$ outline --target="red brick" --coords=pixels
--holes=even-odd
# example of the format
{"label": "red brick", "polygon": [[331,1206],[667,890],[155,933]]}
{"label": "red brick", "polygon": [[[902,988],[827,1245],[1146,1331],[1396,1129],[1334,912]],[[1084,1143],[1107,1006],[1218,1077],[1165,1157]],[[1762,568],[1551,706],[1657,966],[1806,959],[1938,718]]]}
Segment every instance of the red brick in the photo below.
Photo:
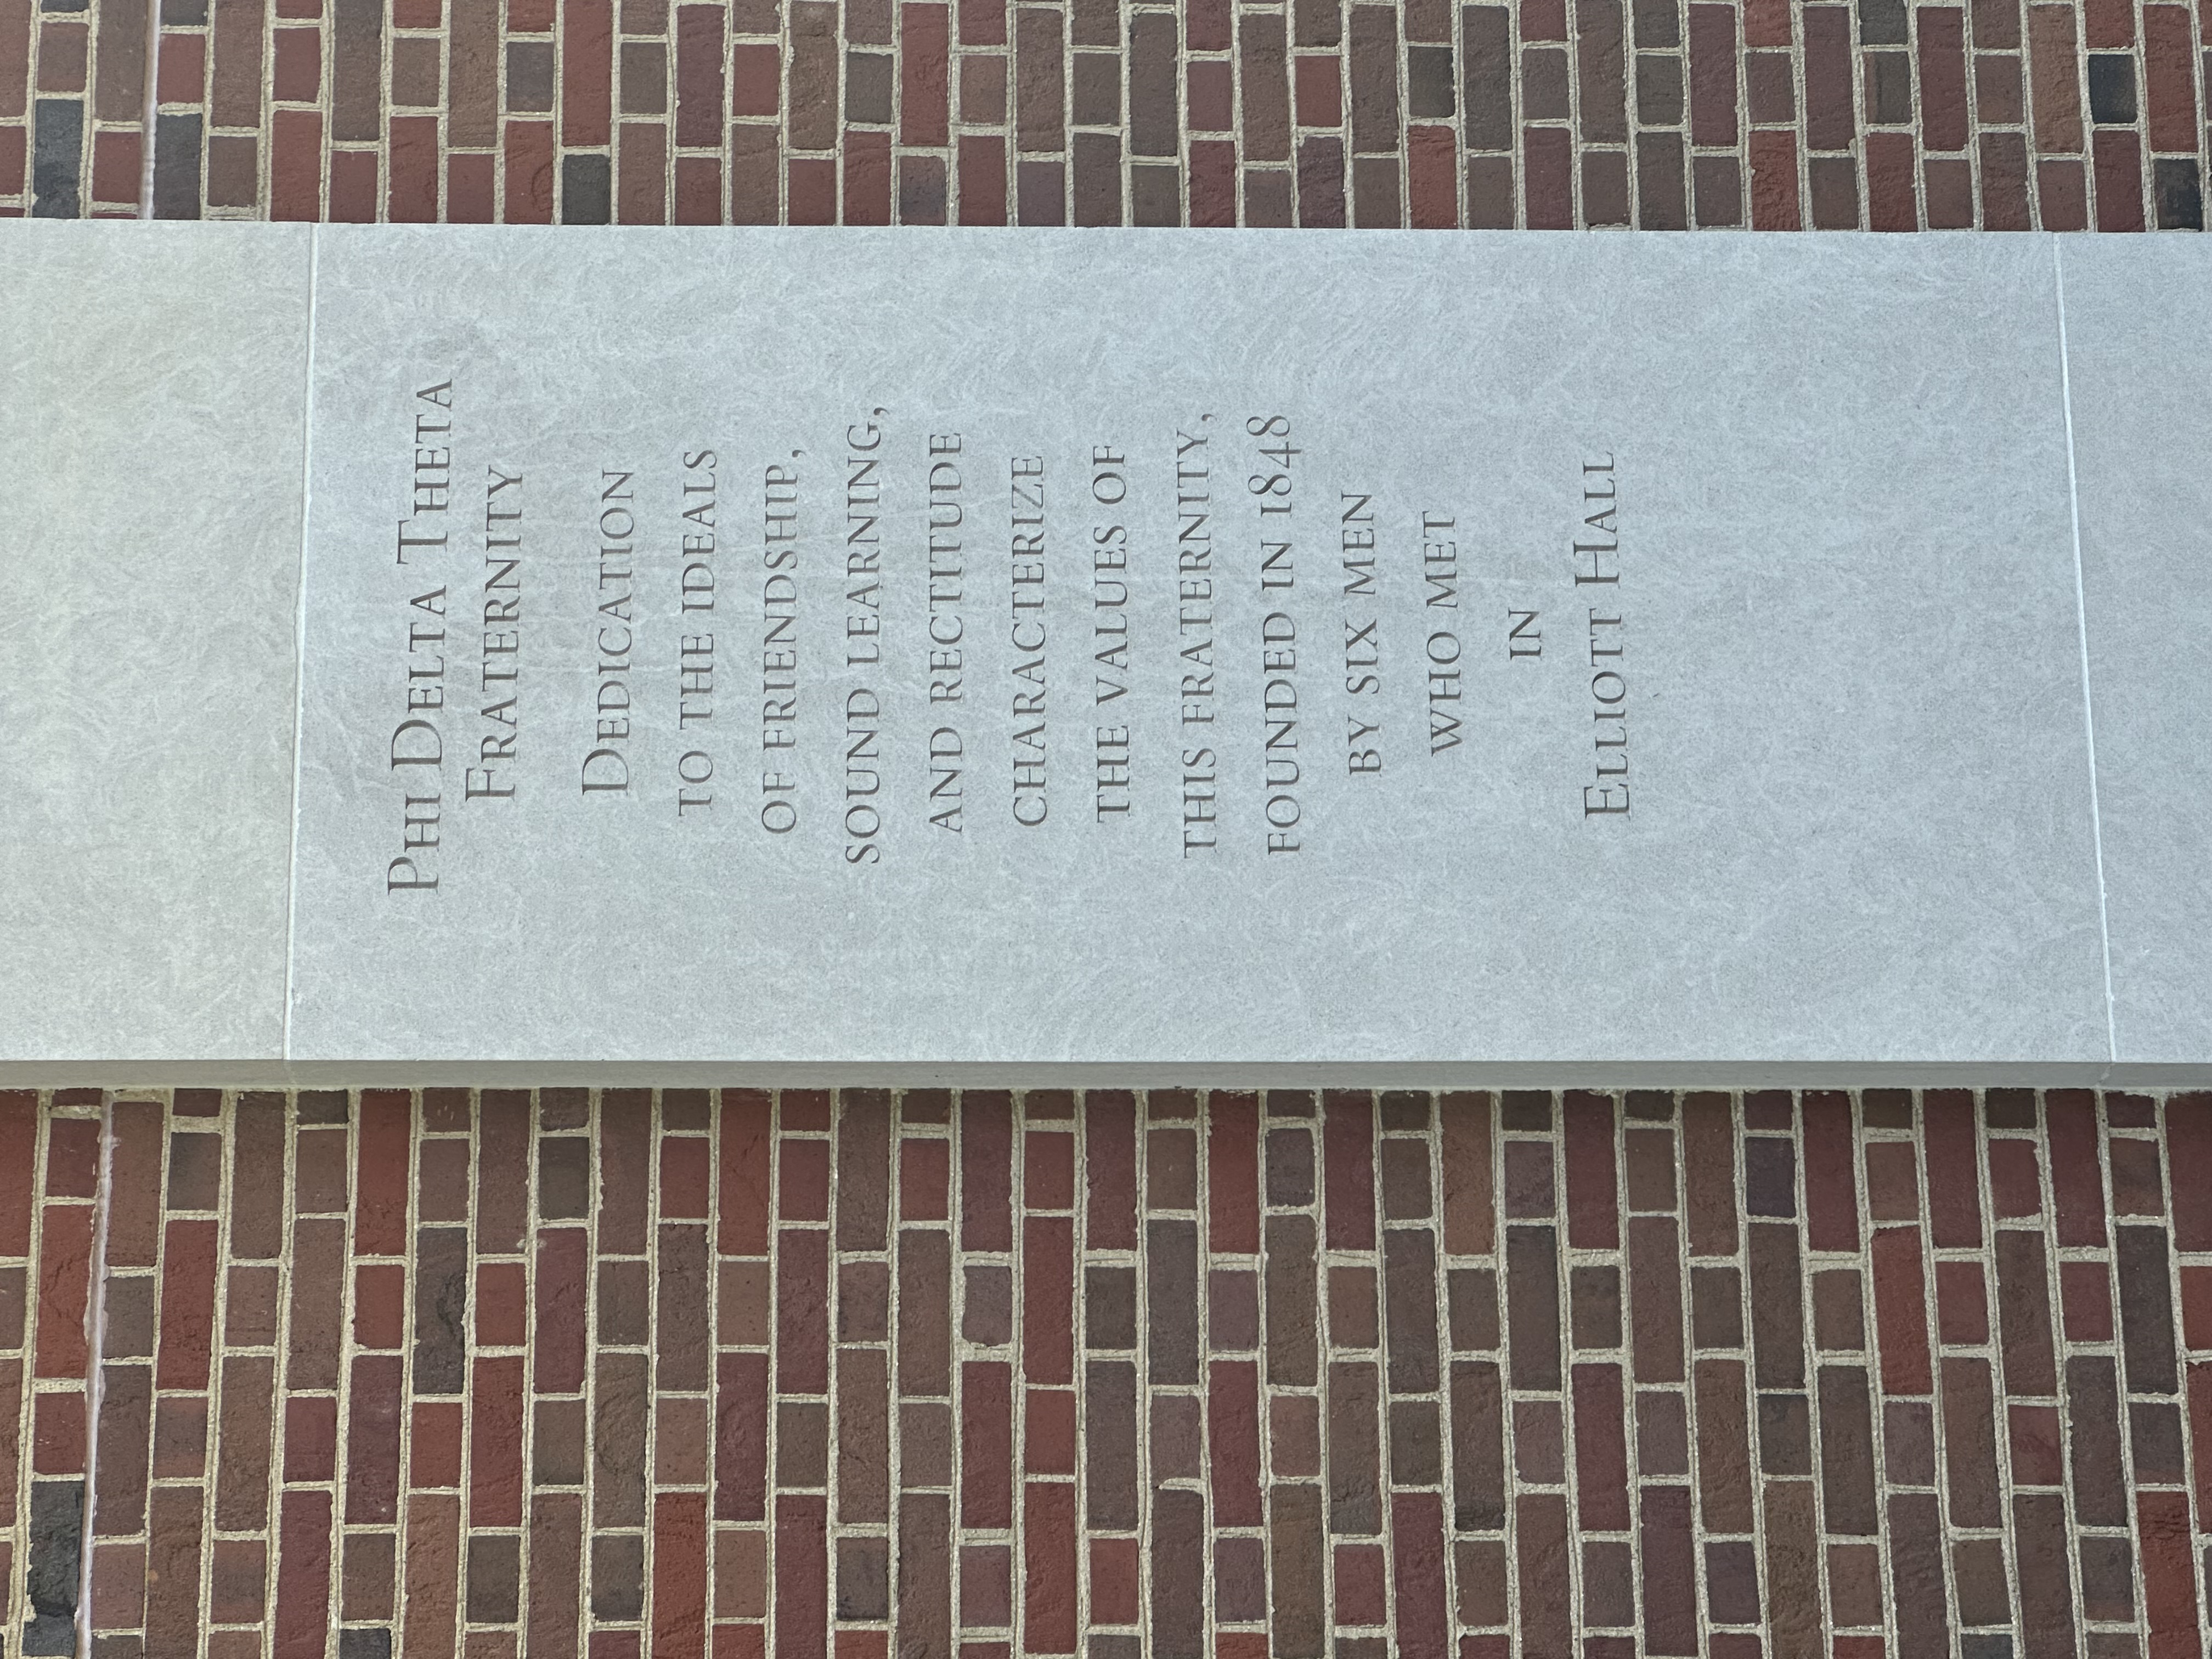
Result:
{"label": "red brick", "polygon": [[166,1136],[162,1107],[148,1102],[117,1102],[111,1109],[112,1124],[108,1219],[103,1261],[108,1267],[152,1267],[155,1263],[160,1239],[163,1162]]}
{"label": "red brick", "polygon": [[1865,139],[1866,172],[1869,205],[1868,228],[1876,231],[1894,232],[1911,231],[1920,228],[1916,192],[1916,165],[1913,140],[1909,133],[1880,132],[1869,134]]}
{"label": "red brick", "polygon": [[811,1229],[787,1228],[781,1230],[776,1270],[778,1351],[777,1388],[785,1393],[818,1394],[827,1391],[830,1292],[827,1232]]}
{"label": "red brick", "polygon": [[1910,1142],[1869,1142],[1864,1149],[1869,1213],[1875,1220],[1916,1220],[1920,1214],[1917,1167],[1915,1149]]}
{"label": "red brick", "polygon": [[1077,1650],[1077,1591],[1078,1583],[1076,1489],[1073,1484],[1031,1482],[1025,1488],[1024,1510],[1024,1652],[1072,1654]]}
{"label": "red brick", "polygon": [[2008,1394],[2018,1396],[2047,1395],[2057,1392],[2044,1239],[2040,1233],[2008,1230],[1996,1234],[1996,1255],[2000,1340],[2002,1346],[2004,1385]]}
{"label": "red brick", "polygon": [[100,1631],[138,1627],[143,1621],[146,1585],[146,1549],[143,1544],[102,1543],[94,1547],[89,1624]]}
{"label": "red brick", "polygon": [[[0,1256],[21,1256],[29,1254],[37,1121],[33,1094],[28,1091],[0,1091]],[[56,1128],[73,1120],[53,1119]]]}
{"label": "red brick", "polygon": [[2179,1298],[2185,1346],[2199,1350],[2212,1349],[2212,1267],[2184,1267],[2179,1269]]}
{"label": "red brick", "polygon": [[[295,1213],[341,1213],[349,1206],[347,1133],[343,1129],[303,1130],[295,1137],[294,1166],[294,1206]],[[396,1249],[380,1253],[398,1254]]]}
{"label": "red brick", "polygon": [[908,1221],[943,1220],[948,1218],[949,1146],[944,1139],[912,1138],[901,1140],[899,1182],[901,1219]]}
{"label": "red brick", "polygon": [[1927,1091],[1923,1098],[1923,1133],[1928,1168],[1929,1207],[1931,1241],[1937,1248],[1977,1248],[1983,1243],[1978,1198],[1977,1127],[1972,1093],[1964,1090]]}
{"label": "red brick", "polygon": [[[2076,15],[2074,7],[2060,4],[2033,4],[2029,10],[2032,111],[2036,148],[2043,153],[2077,153],[2083,146],[2078,75],[2080,60],[2076,43]],[[2087,1091],[2052,1091],[2054,1101],[2063,1096],[2069,1113],[2087,1109]]]}
{"label": "red brick", "polygon": [[1788,131],[1753,131],[1749,137],[1752,176],[1751,196],[1753,228],[1766,230],[1796,230],[1802,226],[1795,134]]}
{"label": "red brick", "polygon": [[1152,1211],[1197,1209],[1197,1143],[1194,1133],[1185,1127],[1152,1128],[1146,1135],[1146,1206]]}
{"label": "red brick", "polygon": [[1850,144],[1855,135],[1852,91],[1855,65],[1850,35],[1850,12],[1844,6],[1820,4],[1804,7],[1804,71],[1807,96],[1804,131],[1807,144],[1811,150],[1838,150]]}
{"label": "red brick", "polygon": [[1024,1376],[1030,1382],[1069,1383],[1073,1382],[1074,1310],[1073,1224],[1071,1218],[1031,1218],[1024,1220],[1023,1285],[1024,1307],[1022,1334]]}
{"label": "red brick", "polygon": [[1738,142],[1737,84],[1738,73],[1735,8],[1728,4],[1695,3],[1690,7],[1689,52],[1691,141],[1698,146],[1732,147]]}
{"label": "red brick", "polygon": [[612,9],[609,0],[565,0],[562,8],[562,142],[567,146],[592,146],[608,143],[611,115],[612,49]]}
{"label": "red brick", "polygon": [[2008,1407],[2008,1434],[2014,1484],[2021,1486],[2057,1486],[2063,1484],[2063,1470],[2057,1409],[2052,1407],[2013,1404]]}
{"label": "red brick", "polygon": [[2193,1251],[2212,1250],[2212,1092],[2172,1096],[2166,1104],[2166,1141],[2172,1188],[2176,1198],[2172,1224],[2175,1249]]}
{"label": "red brick", "polygon": [[397,1496],[399,1480],[400,1406],[403,1387],[401,1358],[365,1355],[354,1360],[349,1411],[346,1520],[351,1524],[391,1524],[398,1520]]}
{"label": "red brick", "polygon": [[387,167],[386,216],[391,222],[434,222],[438,219],[439,155],[438,119],[435,116],[394,117],[389,122],[386,150]]}
{"label": "red brick", "polygon": [[1005,225],[1008,221],[1006,147],[1003,137],[963,134],[958,142],[959,223],[965,225]]}
{"label": "red brick", "polygon": [[1453,1255],[1489,1254],[1495,1249],[1495,1223],[1492,1166],[1492,1101],[1488,1094],[1455,1093],[1444,1095],[1439,1102],[1442,1128],[1443,1212],[1445,1250]]}
{"label": "red brick", "polygon": [[1940,1340],[1946,1344],[1976,1345],[1988,1341],[1987,1301],[1982,1267],[1978,1261],[1945,1261],[1937,1262],[1936,1271]]}
{"label": "red brick", "polygon": [[2042,1206],[2039,1156],[2034,1143],[2024,1140],[1991,1139],[1987,1152],[1993,1207],[1999,1218],[2011,1218],[2040,1214]]}
{"label": "red brick", "polygon": [[1919,1395],[1932,1391],[1920,1234],[1914,1228],[1887,1228],[1875,1231],[1872,1249],[1877,1328],[1883,1391],[1887,1394]]}
{"label": "red brick", "polygon": [[337,1401],[331,1396],[289,1398],[284,1401],[283,1480],[288,1482],[328,1482],[336,1474]]}
{"label": "red brick", "polygon": [[2109,1268],[2102,1262],[2066,1261],[2060,1265],[2061,1305],[2065,1337],[2071,1341],[2108,1341],[2113,1339],[2114,1328]]}
{"label": "red brick", "polygon": [[2154,1216],[2162,1214],[2165,1209],[2163,1184],[2156,1142],[2133,1137],[2115,1136],[2108,1141],[2107,1152],[2111,1167],[2112,1210],[2117,1216]]}
{"label": "red brick", "polygon": [[1792,9],[1786,0],[1744,0],[1744,37],[1748,46],[1787,46],[1792,44]]}
{"label": "red brick", "polygon": [[[265,1606],[266,1545],[261,1539],[216,1541],[211,1547],[208,1614],[212,1622],[225,1624],[260,1623]],[[258,1654],[258,1632],[253,1632],[254,1652]],[[217,1651],[210,1643],[210,1655]]]}
{"label": "red brick", "polygon": [[676,47],[677,144],[687,146],[703,146],[718,144],[724,118],[724,15],[720,6],[682,4],[677,10]]}
{"label": "red brick", "polygon": [[[845,1091],[837,1129],[837,1242],[841,1250],[883,1250],[888,1243],[890,1159],[891,1130],[889,1094],[880,1090]],[[848,142],[848,185],[854,173]],[[889,222],[887,216],[867,222]]]}
{"label": "red brick", "polygon": [[949,9],[945,4],[908,3],[901,6],[899,81],[902,95],[900,142],[920,146],[941,146],[948,141]]}
{"label": "red brick", "polygon": [[2056,1090],[2047,1093],[2045,1115],[2051,1148],[2051,1174],[2057,1206],[2057,1236],[2060,1245],[2103,1245],[2106,1241],[2103,1192],[2103,1176],[2094,1103],[2087,1090]]}
{"label": "red brick", "polygon": [[1012,1127],[1011,1098],[1002,1091],[966,1091],[961,1097],[959,1122],[961,1170],[961,1244],[971,1250],[1007,1250],[1012,1248]]}
{"label": "red brick", "polygon": [[1375,1194],[1373,1182],[1374,1127],[1372,1099],[1364,1092],[1331,1091],[1324,1097],[1323,1140],[1326,1248],[1333,1249],[1372,1249],[1376,1243]]}
{"label": "red brick", "polygon": [[2079,161],[2039,161],[2036,169],[2036,191],[2042,228],[2047,230],[2084,230],[2087,225],[2087,194],[2086,170]]}
{"label": "red brick", "polygon": [[216,1442],[218,1462],[215,1515],[217,1528],[232,1531],[258,1530],[267,1524],[270,1460],[270,1431],[273,1406],[273,1361],[262,1356],[228,1356],[222,1371]]}
{"label": "red brick", "polygon": [[2142,1492],[2136,1498],[2137,1542],[2140,1554],[2143,1604],[2150,1634],[2150,1650],[2154,1656],[2193,1654],[2201,1650],[2187,1496],[2179,1492]]}
{"label": "red brick", "polygon": [[725,1089],[720,1096],[720,1206],[718,1248],[723,1255],[765,1255],[769,1251],[772,1158],[770,1100],[764,1091]]}
{"label": "red brick", "polygon": [[288,1491],[283,1494],[272,1659],[322,1659],[327,1640],[332,1495],[326,1491]]}
{"label": "red brick", "polygon": [[459,1504],[458,1498],[442,1493],[412,1497],[409,1504],[403,1596],[404,1625],[395,1650],[453,1651],[453,1630],[460,1598]]}
{"label": "red brick", "polygon": [[540,1393],[563,1394],[581,1389],[585,1373],[588,1258],[587,1234],[581,1228],[541,1228],[538,1237],[534,1321],[534,1389]]}
{"label": "red brick", "polygon": [[824,1089],[789,1089],[781,1091],[778,1097],[780,1127],[789,1133],[829,1133],[833,1127],[834,1098],[830,1091]]}
{"label": "red brick", "polygon": [[1135,1110],[1133,1098],[1123,1092],[1092,1091],[1086,1094],[1084,1109],[1085,1158],[1086,1192],[1085,1243],[1097,1249],[1132,1249],[1136,1244]]}
{"label": "red brick", "polygon": [[1216,1361],[1209,1372],[1208,1428],[1212,1457],[1211,1484],[1216,1526],[1258,1526],[1262,1524],[1261,1501],[1261,1451],[1259,1418],[1260,1385],[1256,1364],[1243,1361]]}
{"label": "red brick", "polygon": [[824,1504],[820,1497],[780,1495],[776,1507],[774,1583],[779,1659],[819,1659],[825,1652],[825,1617],[828,1608],[828,1577]]}
{"label": "red brick", "polygon": [[1737,1212],[1735,1188],[1735,1139],[1727,1096],[1700,1093],[1685,1097],[1682,1112],[1682,1153],[1690,1249],[1693,1255],[1729,1255],[1739,1249]]}
{"label": "red brick", "polygon": [[1257,1100],[1250,1094],[1216,1091],[1209,1101],[1207,1133],[1208,1178],[1208,1249],[1215,1255],[1255,1254],[1258,1251],[1261,1208]]}
{"label": "red brick", "polygon": [[970,1362],[962,1366],[961,1432],[962,1436],[961,1509],[963,1526],[985,1528],[1012,1525],[1012,1434],[1010,1367],[997,1362]]}
{"label": "red brick", "polygon": [[780,48],[774,43],[740,42],[732,47],[732,114],[738,117],[775,117],[781,107],[781,64]]}
{"label": "red brick", "polygon": [[1413,1659],[1447,1659],[1450,1625],[1447,1603],[1443,1522],[1440,1500],[1434,1493],[1419,1492],[1394,1495],[1392,1502],[1392,1564],[1395,1591],[1395,1650]]}
{"label": "red brick", "polygon": [[411,1407],[411,1428],[407,1437],[407,1484],[412,1486],[460,1486],[460,1401],[416,1401]]}
{"label": "red brick", "polygon": [[2134,44],[2134,8],[2130,0],[2085,0],[2085,44],[2093,50],[2106,50],[2127,47]]}
{"label": "red brick", "polygon": [[1139,1561],[1138,1540],[1132,1539],[1092,1539],[1089,1544],[1091,1578],[1091,1607],[1093,1622],[1109,1625],[1137,1623],[1139,1620]]}
{"label": "red brick", "polygon": [[1339,1545],[1334,1553],[1337,1622],[1340,1625],[1382,1625],[1388,1623],[1388,1564],[1382,1549],[1369,1545]]}
{"label": "red brick", "polygon": [[706,1218],[708,1214],[713,1169],[709,1143],[704,1136],[665,1136],[659,1148],[659,1213],[665,1218]]}
{"label": "red brick", "polygon": [[1622,1376],[1618,1365],[1577,1364],[1571,1371],[1578,1524],[1586,1530],[1626,1531],[1630,1526]]}
{"label": "red brick", "polygon": [[92,1206],[47,1204],[41,1212],[36,1344],[33,1376],[83,1379],[88,1365],[86,1323],[94,1214]]}
{"label": "red brick", "polygon": [[[82,1474],[85,1468],[87,1397],[84,1394],[49,1392],[33,1395],[33,1470],[40,1474]],[[14,1430],[11,1423],[9,1432],[12,1443]]]}
{"label": "red brick", "polygon": [[470,1435],[471,1483],[470,1525],[488,1527],[520,1526],[522,1520],[523,1413],[526,1397],[523,1359],[518,1356],[476,1359],[473,1376],[473,1408]]}
{"label": "red brick", "polygon": [[1849,1097],[1841,1091],[1807,1091],[1802,1099],[1802,1143],[1808,1245],[1814,1250],[1856,1250],[1860,1247],[1853,1162],[1854,1139]]}
{"label": "red brick", "polygon": [[396,1350],[404,1345],[406,1279],[404,1267],[397,1263],[368,1263],[356,1267],[354,1276],[353,1334],[356,1346],[373,1349]]}
{"label": "red brick", "polygon": [[[1071,1390],[1051,1389],[1028,1389],[1024,1394],[1024,1459],[1025,1471],[1029,1474],[1075,1474],[1077,1435],[1076,1395]],[[840,1434],[846,1432],[841,1420]]]}
{"label": "red brick", "polygon": [[723,222],[721,172],[720,159],[711,156],[678,156],[675,168],[675,222],[681,224],[712,224]]}
{"label": "red brick", "polygon": [[[410,1164],[411,1103],[406,1091],[376,1090],[362,1093],[356,1152],[354,1250],[359,1255],[401,1255],[406,1252]],[[302,1188],[309,1141],[324,1142],[333,1152],[343,1148],[343,1132],[302,1133],[299,1137]],[[314,1207],[334,1209],[343,1207],[343,1186],[330,1198]]]}
{"label": "red brick", "polygon": [[1073,1208],[1075,1175],[1074,1139],[1072,1133],[1055,1132],[1030,1132],[1024,1136],[1023,1203],[1030,1211],[1056,1211]]}
{"label": "red brick", "polygon": [[1929,149],[1943,152],[1965,149],[1968,133],[1964,9],[1954,7],[1923,6],[1917,10],[1923,135]]}
{"label": "red brick", "polygon": [[1610,1097],[1571,1091],[1565,1096],[1565,1166],[1569,1226],[1568,1239],[1571,1248],[1612,1249],[1619,1247],[1619,1199],[1613,1105]]}
{"label": "red brick", "polygon": [[48,1197],[91,1199],[97,1195],[100,1152],[100,1125],[95,1118],[55,1116],[48,1120],[45,1193]]}
{"label": "red brick", "polygon": [[476,1344],[484,1347],[520,1346],[526,1340],[529,1305],[525,1266],[520,1262],[480,1262],[477,1269],[474,1301]]}
{"label": "red brick", "polygon": [[715,1417],[715,1518],[721,1521],[757,1522],[766,1519],[769,1366],[767,1353],[724,1353],[718,1356],[714,1406]]}
{"label": "red brick", "polygon": [[655,1498],[653,1524],[653,1653],[672,1659],[704,1659],[706,1640],[708,1529],[703,1494],[665,1492]]}

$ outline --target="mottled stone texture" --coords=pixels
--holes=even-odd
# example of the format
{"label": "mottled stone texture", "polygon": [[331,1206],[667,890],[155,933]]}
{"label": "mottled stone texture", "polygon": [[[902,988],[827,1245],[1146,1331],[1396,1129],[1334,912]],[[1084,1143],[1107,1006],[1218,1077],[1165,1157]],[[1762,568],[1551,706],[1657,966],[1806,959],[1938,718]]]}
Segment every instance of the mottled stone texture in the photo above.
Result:
{"label": "mottled stone texture", "polygon": [[2202,228],[2212,0],[161,0],[151,170],[144,151],[149,0],[0,0],[0,215],[129,213],[143,198],[157,216],[530,222],[712,222],[2074,229]]}
{"label": "mottled stone texture", "polygon": [[2202,1655],[2212,1482],[2212,1097],[1951,1090],[1686,1094],[432,1090],[0,1093],[0,1651],[74,1653],[81,1619],[109,1656],[1612,1656]]}

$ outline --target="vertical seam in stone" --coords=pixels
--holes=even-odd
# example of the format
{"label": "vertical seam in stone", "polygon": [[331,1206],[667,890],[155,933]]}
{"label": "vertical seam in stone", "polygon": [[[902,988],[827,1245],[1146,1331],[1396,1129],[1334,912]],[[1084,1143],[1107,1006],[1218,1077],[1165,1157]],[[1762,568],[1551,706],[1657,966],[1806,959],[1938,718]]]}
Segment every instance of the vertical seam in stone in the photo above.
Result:
{"label": "vertical seam in stone", "polygon": [[303,731],[308,536],[312,492],[313,418],[319,256],[319,223],[308,226],[308,300],[303,384],[302,438],[303,446],[295,628],[295,712],[289,839],[288,842],[286,944],[280,1059],[288,1069],[292,1057],[292,1023],[295,977],[299,831]]}
{"label": "vertical seam in stone", "polygon": [[2109,1061],[2118,1064],[2117,1022],[2094,733],[2094,707],[2081,545],[2081,524],[2071,392],[2062,246],[2054,237],[2051,245],[2062,401],[2065,433],[2072,549],[2093,842],[2095,861],[2107,1029]]}

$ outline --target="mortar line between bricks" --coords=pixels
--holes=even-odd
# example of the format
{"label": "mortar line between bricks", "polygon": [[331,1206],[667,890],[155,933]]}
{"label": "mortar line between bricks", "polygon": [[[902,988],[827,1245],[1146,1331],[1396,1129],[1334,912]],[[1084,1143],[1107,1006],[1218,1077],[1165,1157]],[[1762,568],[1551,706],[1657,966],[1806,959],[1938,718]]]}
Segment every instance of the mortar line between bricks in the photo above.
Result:
{"label": "mortar line between bricks", "polygon": [[2091,817],[2095,860],[2110,1061],[2118,1064],[2117,1020],[2094,716],[2094,699],[2084,581],[2080,495],[2071,392],[2063,254],[2061,243],[2054,238],[2051,243],[2062,402],[2064,422],[2075,587]]}

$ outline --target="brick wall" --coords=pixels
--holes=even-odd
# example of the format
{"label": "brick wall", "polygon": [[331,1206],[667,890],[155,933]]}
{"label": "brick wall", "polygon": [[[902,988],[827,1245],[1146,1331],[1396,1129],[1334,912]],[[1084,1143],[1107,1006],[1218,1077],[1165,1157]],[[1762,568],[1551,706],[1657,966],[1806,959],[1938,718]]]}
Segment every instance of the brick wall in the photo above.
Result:
{"label": "brick wall", "polygon": [[2203,1653],[2212,1523],[2212,1097],[1953,1091],[1752,1094],[982,1093],[427,1091],[0,1097],[0,1652],[70,1653],[81,1611],[97,1659],[835,1656],[1489,1659],[1520,1655],[2160,1659]]}
{"label": "brick wall", "polygon": [[160,8],[150,207],[157,216],[477,222],[886,223],[2075,229],[2202,228],[2212,0],[1972,0],[1968,5],[1750,0],[1408,0],[1398,6],[1330,0],[0,0],[0,214],[131,214],[141,199],[149,3]]}

